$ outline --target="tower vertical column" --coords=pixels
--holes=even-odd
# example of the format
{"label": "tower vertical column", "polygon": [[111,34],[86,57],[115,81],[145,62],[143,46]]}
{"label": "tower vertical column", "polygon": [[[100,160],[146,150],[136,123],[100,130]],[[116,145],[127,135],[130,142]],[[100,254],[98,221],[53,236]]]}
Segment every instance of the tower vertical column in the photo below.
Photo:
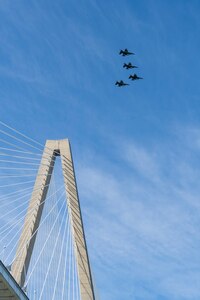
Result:
{"label": "tower vertical column", "polygon": [[62,167],[65,185],[68,204],[71,222],[73,237],[74,248],[75,252],[78,272],[79,276],[81,295],[81,300],[93,300],[95,299],[92,279],[87,249],[82,218],[78,194],[77,187],[73,162],[69,140],[64,140],[59,142],[59,146],[62,164]]}
{"label": "tower vertical column", "polygon": [[54,166],[55,160],[55,153],[54,155],[55,144],[50,141],[47,141],[44,150],[40,165],[31,197],[29,204],[28,210],[26,216],[24,225],[19,241],[17,249],[16,256],[11,268],[11,272],[13,276],[20,286],[23,287],[28,269],[31,257],[37,234],[37,232],[41,217],[44,205],[50,182]]}

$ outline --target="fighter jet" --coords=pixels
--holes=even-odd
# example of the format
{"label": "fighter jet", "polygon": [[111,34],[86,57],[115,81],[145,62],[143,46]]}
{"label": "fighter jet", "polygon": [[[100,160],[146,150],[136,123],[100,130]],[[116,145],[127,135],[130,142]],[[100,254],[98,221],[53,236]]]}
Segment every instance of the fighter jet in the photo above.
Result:
{"label": "fighter jet", "polygon": [[128,64],[124,63],[123,68],[129,69],[138,68],[137,66],[133,65],[129,62]]}
{"label": "fighter jet", "polygon": [[123,49],[125,50],[120,50],[119,54],[123,56],[132,55],[136,54],[135,53],[129,52],[128,49]]}
{"label": "fighter jet", "polygon": [[115,85],[118,85],[118,87],[126,86],[130,84],[124,83],[121,79],[120,81],[116,81]]}
{"label": "fighter jet", "polygon": [[138,77],[137,74],[133,74],[135,75],[131,75],[130,74],[129,79],[134,80],[144,79],[142,77]]}

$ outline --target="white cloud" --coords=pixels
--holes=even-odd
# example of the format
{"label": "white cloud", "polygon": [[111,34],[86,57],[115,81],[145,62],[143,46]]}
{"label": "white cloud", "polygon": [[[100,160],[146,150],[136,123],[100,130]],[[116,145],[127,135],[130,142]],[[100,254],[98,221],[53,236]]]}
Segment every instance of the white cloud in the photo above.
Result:
{"label": "white cloud", "polygon": [[[186,290],[186,299],[194,299],[195,295],[200,296],[199,286],[192,285],[193,293],[189,293],[192,287],[185,288],[185,277],[193,278],[192,270],[198,263],[198,256],[200,244],[199,229],[200,222],[198,217],[200,212],[198,179],[199,171],[194,169],[193,161],[185,160],[185,151],[179,143],[168,153],[167,147],[164,152],[162,144],[156,146],[157,151],[153,151],[141,145],[137,145],[132,141],[120,144],[116,152],[121,165],[124,164],[128,171],[124,176],[124,169],[120,174],[120,170],[105,161],[99,166],[97,161],[92,163],[89,158],[88,162],[78,164],[78,182],[83,209],[89,246],[93,254],[92,259],[99,270],[103,270],[107,279],[113,275],[117,281],[123,275],[129,282],[139,280],[147,289],[149,280],[153,282],[153,286],[163,296],[170,295],[171,299],[180,299]],[[186,274],[184,278],[179,277],[177,284],[168,278],[173,274],[175,282],[181,272]],[[136,288],[135,294],[140,294],[141,287]],[[169,166],[170,171],[166,176],[166,170]],[[194,175],[196,182],[191,181]],[[197,275],[194,271],[194,281]],[[146,179],[141,181],[141,176]],[[117,272],[121,272],[119,277]]]}

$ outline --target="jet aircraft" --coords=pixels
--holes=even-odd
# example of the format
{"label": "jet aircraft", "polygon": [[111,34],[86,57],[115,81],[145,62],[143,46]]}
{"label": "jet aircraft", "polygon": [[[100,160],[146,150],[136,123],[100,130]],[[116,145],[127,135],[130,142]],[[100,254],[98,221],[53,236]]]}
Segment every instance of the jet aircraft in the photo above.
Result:
{"label": "jet aircraft", "polygon": [[137,74],[133,74],[135,75],[131,75],[130,74],[129,79],[134,80],[144,79],[142,77],[138,77]]}
{"label": "jet aircraft", "polygon": [[119,54],[123,56],[132,55],[134,55],[134,53],[128,51],[128,49],[123,49],[125,50],[120,50]]}
{"label": "jet aircraft", "polygon": [[130,84],[124,83],[121,79],[120,81],[116,81],[115,85],[118,85],[118,87],[126,86]]}
{"label": "jet aircraft", "polygon": [[133,65],[129,62],[128,64],[124,63],[123,68],[129,69],[138,68],[137,66]]}

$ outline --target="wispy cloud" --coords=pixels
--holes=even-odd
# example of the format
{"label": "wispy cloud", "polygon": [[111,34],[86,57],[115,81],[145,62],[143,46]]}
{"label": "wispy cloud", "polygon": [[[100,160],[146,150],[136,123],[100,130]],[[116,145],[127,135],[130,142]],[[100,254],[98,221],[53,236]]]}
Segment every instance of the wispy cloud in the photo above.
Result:
{"label": "wispy cloud", "polygon": [[[153,150],[143,145],[130,141],[119,143],[116,152],[116,156],[129,171],[125,174],[105,161],[103,165],[94,164],[89,160],[86,165],[80,163],[78,171],[78,181],[80,190],[81,200],[84,205],[84,218],[90,247],[95,255],[92,259],[98,266],[99,270],[106,274],[106,280],[114,276],[116,281],[120,280],[127,281],[134,291],[131,296],[135,295],[135,299],[142,299],[139,295],[143,293],[149,294],[147,300],[159,294],[162,299],[197,299],[200,294],[199,286],[195,283],[199,277],[199,261],[198,256],[200,244],[199,231],[200,222],[198,217],[200,212],[198,181],[192,183],[192,178],[197,178],[200,172],[194,171],[193,161],[185,160],[185,149],[189,146],[186,138],[184,144],[185,148],[182,148],[182,143],[174,143],[175,147],[169,153],[167,148],[155,141],[156,146]],[[118,299],[116,295],[107,295],[105,290],[105,299]],[[169,166],[171,170],[166,176],[166,170]],[[130,291],[124,290],[126,294],[130,296]],[[144,292],[150,288],[151,292]],[[186,285],[187,279],[190,284]]]}

